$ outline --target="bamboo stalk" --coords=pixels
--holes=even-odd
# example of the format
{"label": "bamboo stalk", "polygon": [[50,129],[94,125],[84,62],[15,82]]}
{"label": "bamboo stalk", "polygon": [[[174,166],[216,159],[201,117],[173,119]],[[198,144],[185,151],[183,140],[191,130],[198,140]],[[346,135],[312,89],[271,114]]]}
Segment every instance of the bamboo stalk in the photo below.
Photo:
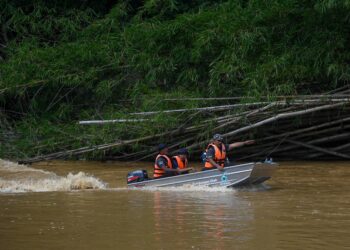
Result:
{"label": "bamboo stalk", "polygon": [[[312,140],[307,142],[309,144],[317,144],[327,142],[335,141],[341,139],[346,139],[350,137],[350,133],[341,133],[343,134],[339,134],[331,136],[321,138]],[[280,153],[286,151],[295,150],[293,149],[299,148],[295,145],[283,145],[285,146],[281,146],[273,151],[275,152],[273,153]],[[261,156],[262,154],[263,153],[259,152],[240,158],[240,160],[247,159],[254,157]],[[293,138],[294,140],[298,138]]]}
{"label": "bamboo stalk", "polygon": [[[287,118],[294,117],[311,113],[318,111],[339,107],[344,105],[348,103],[335,103],[337,104],[325,105],[309,109],[298,111],[285,113],[281,113],[272,117],[263,120],[253,124],[232,131],[227,133],[223,134],[224,137],[228,137],[242,133],[250,130],[254,128],[257,128],[264,125],[274,122],[278,121],[278,120]],[[201,144],[206,143],[202,141],[202,142],[197,143],[193,144],[188,147],[190,149],[197,147]]]}
{"label": "bamboo stalk", "polygon": [[182,109],[170,110],[158,111],[138,112],[131,113],[131,115],[151,115],[163,113],[167,114],[170,113],[184,112],[195,111],[222,111],[230,109],[237,107],[250,106],[256,106],[266,104],[269,102],[257,102],[257,103],[237,104],[229,105],[225,105],[208,107],[196,108]]}
{"label": "bamboo stalk", "polygon": [[[111,148],[149,141],[154,141],[158,138],[165,137],[172,150],[181,145],[188,145],[188,149],[199,152],[200,146],[205,144],[208,133],[220,132],[228,139],[238,139],[238,135],[246,138],[258,128],[261,135],[269,135],[261,138],[255,138],[259,142],[268,142],[263,145],[257,145],[241,149],[237,152],[250,154],[243,158],[255,157],[266,154],[271,150],[282,155],[286,151],[294,150],[298,154],[312,150],[318,152],[313,154],[330,155],[345,158],[346,154],[338,152],[337,147],[329,149],[314,145],[332,141],[335,142],[349,137],[349,133],[335,134],[334,132],[347,129],[350,125],[346,124],[340,128],[335,126],[350,121],[349,112],[349,96],[344,97],[331,95],[328,100],[314,99],[300,100],[302,99],[271,102],[262,102],[216,106],[191,109],[184,109],[131,113],[146,115],[162,113],[197,111],[190,116],[185,117],[181,126],[155,135],[146,136],[129,140],[122,140],[110,143],[67,150],[20,161],[24,163],[30,163],[38,161],[67,157],[91,152],[97,150],[106,150]],[[157,153],[151,145],[148,149],[135,152],[117,157],[121,159],[137,158],[137,160],[149,158]],[[81,124],[99,124],[119,122],[146,122],[150,119],[114,119],[116,120],[81,121]],[[219,116],[208,118],[198,125],[192,125],[192,119],[196,116],[205,113],[212,115],[212,111],[220,111]],[[300,124],[296,126],[290,123],[299,117]],[[208,132],[208,126],[212,123],[217,125]],[[314,136],[326,135],[327,137],[312,139]],[[329,111],[338,108],[337,113],[333,114]],[[230,114],[235,108],[240,109],[236,113]],[[311,123],[308,114],[312,114],[313,121]],[[336,116],[337,121],[328,121]],[[246,126],[240,127],[243,122]],[[275,126],[278,134],[270,135],[276,133]],[[270,127],[273,122],[274,126]]]}
{"label": "bamboo stalk", "polygon": [[134,122],[138,122],[153,121],[149,119],[115,119],[113,120],[93,120],[83,121],[79,121],[78,124],[83,125],[103,124],[110,123],[123,123]]}
{"label": "bamboo stalk", "polygon": [[350,121],[350,117],[342,119],[340,119],[335,121],[329,122],[314,126],[306,128],[280,134],[267,137],[259,139],[259,141],[264,141],[278,138],[286,136],[289,136],[302,133],[307,132],[314,130],[320,129],[326,127],[327,127],[341,123],[343,123],[349,121]]}
{"label": "bamboo stalk", "polygon": [[[76,149],[68,150],[63,151],[46,155],[42,156],[32,157],[34,158],[20,160],[19,163],[27,164],[45,160],[49,160],[54,159],[61,158],[69,156],[79,155],[84,153],[88,153],[97,150],[104,150],[115,147],[120,146],[130,145],[131,144],[149,140],[154,139],[161,137],[170,136],[177,134],[177,133],[187,131],[187,128],[183,129],[177,129],[154,135],[128,140],[115,142],[116,143],[111,143],[92,146],[89,146]],[[193,128],[192,128],[188,130],[193,130]]]}
{"label": "bamboo stalk", "polygon": [[239,129],[230,132],[223,135],[224,136],[231,136],[242,132],[245,131],[265,125],[269,123],[274,122],[280,119],[284,119],[285,118],[298,116],[307,114],[322,110],[329,109],[345,105],[346,103],[341,102],[343,103],[332,104],[330,105],[326,105],[318,107],[305,110],[298,111],[287,113],[282,113],[272,117],[256,123]]}
{"label": "bamboo stalk", "polygon": [[[344,149],[350,148],[350,143],[349,143],[336,147],[331,148],[332,151],[340,151]],[[323,152],[319,153],[315,153],[307,156],[307,158],[311,159],[314,158],[318,157],[323,155]]]}
{"label": "bamboo stalk", "polygon": [[[267,105],[271,103],[272,102],[257,102],[253,103],[244,103],[228,105],[215,106],[198,108],[181,109],[171,110],[158,111],[138,112],[130,113],[130,115],[151,115],[163,113],[164,114],[181,112],[198,111],[223,111],[232,109],[238,107],[247,107],[258,106]],[[327,101],[313,100],[296,100],[291,102],[289,102],[294,104],[295,105],[306,105],[304,104],[313,105],[323,104]],[[328,101],[330,102],[339,102],[344,103],[350,101],[350,98],[346,98],[342,99],[334,99]],[[285,101],[279,101],[274,103],[276,104],[274,105],[285,105],[289,103]]]}
{"label": "bamboo stalk", "polygon": [[305,143],[293,140],[287,139],[287,141],[293,144],[295,144],[304,147],[312,149],[316,151],[322,152],[328,154],[343,158],[348,159],[350,159],[350,156],[345,154],[330,150],[315,146]]}
{"label": "bamboo stalk", "polygon": [[333,90],[326,93],[324,94],[335,94],[340,92],[341,91],[347,90],[350,89],[350,85],[345,85],[347,86],[343,86],[339,88]]}
{"label": "bamboo stalk", "polygon": [[[162,100],[165,101],[212,101],[231,100],[241,100],[252,99],[256,99],[256,97],[210,97],[206,98],[167,98]],[[318,95],[300,95],[280,96],[274,96],[275,98],[282,99],[295,99],[314,98],[329,98],[340,97],[349,98],[350,96],[348,95],[320,94]],[[268,99],[272,97],[267,96],[260,96],[259,98],[264,99]],[[341,89],[345,89],[346,88],[341,88]]]}

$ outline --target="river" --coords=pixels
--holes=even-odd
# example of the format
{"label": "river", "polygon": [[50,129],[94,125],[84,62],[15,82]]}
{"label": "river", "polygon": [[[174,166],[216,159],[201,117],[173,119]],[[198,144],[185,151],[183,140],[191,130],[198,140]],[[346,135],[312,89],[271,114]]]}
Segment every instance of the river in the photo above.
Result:
{"label": "river", "polygon": [[350,249],[350,162],[282,162],[274,177],[258,188],[240,189],[206,188],[185,188],[143,191],[126,189],[125,180],[126,173],[132,169],[145,168],[150,170],[151,163],[108,163],[77,161],[57,161],[40,163],[30,167],[22,166],[0,160],[0,250],[31,249]]}

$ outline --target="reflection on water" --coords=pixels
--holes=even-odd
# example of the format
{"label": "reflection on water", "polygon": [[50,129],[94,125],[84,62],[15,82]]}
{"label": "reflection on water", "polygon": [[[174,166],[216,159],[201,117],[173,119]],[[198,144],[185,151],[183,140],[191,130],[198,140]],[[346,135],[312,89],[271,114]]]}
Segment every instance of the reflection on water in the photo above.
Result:
{"label": "reflection on water", "polygon": [[[81,171],[95,179],[108,184],[107,189],[57,192],[0,193],[0,249],[191,249],[346,249],[350,247],[348,236],[350,228],[350,188],[346,181],[350,176],[350,163],[345,162],[319,163],[315,162],[293,163],[283,163],[275,175],[266,185],[251,189],[217,189],[190,187],[182,189],[129,190],[125,188],[125,175],[131,168],[115,163],[71,162],[52,162],[34,166],[35,170],[24,172],[0,172],[0,178],[8,180],[25,180],[27,174],[30,178],[45,179],[53,175],[66,177],[71,171],[73,176]],[[147,168],[144,163],[137,163],[135,168]],[[37,171],[44,175],[37,178]]]}
{"label": "reflection on water", "polygon": [[254,214],[247,201],[236,196],[234,191],[216,194],[214,192],[174,193],[162,192],[158,191],[153,193],[153,206],[154,228],[156,247],[159,249],[171,247],[174,243],[163,240],[169,238],[169,232],[180,240],[175,242],[176,248],[184,248],[188,247],[186,240],[190,238],[193,242],[196,242],[195,246],[204,248],[207,244],[212,245],[219,249],[230,246],[227,241],[244,241],[252,236],[248,234],[241,234],[254,219]]}

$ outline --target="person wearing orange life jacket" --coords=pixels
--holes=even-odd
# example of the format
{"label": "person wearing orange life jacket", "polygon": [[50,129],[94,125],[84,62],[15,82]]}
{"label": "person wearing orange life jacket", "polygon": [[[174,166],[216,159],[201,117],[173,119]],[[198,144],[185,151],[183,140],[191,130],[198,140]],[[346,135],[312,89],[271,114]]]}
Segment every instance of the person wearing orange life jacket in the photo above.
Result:
{"label": "person wearing orange life jacket", "polygon": [[156,178],[160,178],[177,175],[176,174],[180,171],[178,169],[174,169],[173,166],[172,161],[170,156],[168,156],[168,148],[166,144],[159,144],[158,149],[159,153],[156,158],[154,168],[154,172],[153,177]]}
{"label": "person wearing orange life jacket", "polygon": [[190,170],[194,170],[192,168],[188,168],[188,159],[189,153],[187,149],[185,148],[183,148],[178,151],[177,155],[173,156],[172,159],[173,168],[175,169],[179,169],[180,170],[180,174],[185,174],[189,173]]}
{"label": "person wearing orange life jacket", "polygon": [[218,134],[215,134],[211,142],[208,146],[206,152],[206,160],[205,165],[202,171],[214,169],[223,170],[225,164],[226,156],[227,151],[246,145],[254,144],[255,142],[254,140],[250,140],[241,142],[237,142],[229,144],[224,144],[222,135]]}

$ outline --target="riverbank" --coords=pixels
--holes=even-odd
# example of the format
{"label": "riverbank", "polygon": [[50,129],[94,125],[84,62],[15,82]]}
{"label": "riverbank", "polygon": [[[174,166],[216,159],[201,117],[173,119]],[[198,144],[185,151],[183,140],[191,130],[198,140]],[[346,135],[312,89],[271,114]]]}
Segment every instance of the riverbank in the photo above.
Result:
{"label": "riverbank", "polygon": [[[247,3],[238,1],[138,1],[84,3],[54,0],[23,3],[6,1],[0,5],[2,27],[0,37],[0,157],[26,162],[55,158],[76,159],[91,159],[140,160],[153,158],[156,144],[163,142],[171,144],[173,151],[186,146],[196,158],[205,147],[213,132],[225,133],[228,140],[258,139],[257,145],[236,152],[239,158],[260,159],[271,153],[275,157],[304,159],[329,158],[348,158],[347,131],[348,85],[350,72],[349,63],[349,6],[345,3],[277,1],[256,1]],[[78,125],[83,120],[113,120],[118,122],[101,125]],[[329,98],[329,94],[342,93],[343,97]],[[284,137],[285,133],[298,131],[293,137]],[[304,139],[302,129],[309,129]],[[315,129],[319,125],[323,126],[321,130]]]}
{"label": "riverbank", "polygon": [[[177,113],[177,121],[183,124],[177,127],[173,124],[157,133],[151,132],[147,135],[134,138],[120,138],[111,142],[92,145],[87,145],[77,148],[67,145],[66,149],[46,154],[38,154],[34,157],[21,159],[20,163],[31,163],[41,161],[57,159],[78,159],[84,157],[103,160],[153,160],[157,153],[157,146],[160,142],[168,144],[172,154],[175,154],[180,147],[186,147],[194,159],[198,159],[214,133],[222,133],[227,143],[255,139],[255,144],[236,149],[233,153],[236,160],[244,160],[261,161],[270,156],[276,160],[325,159],[350,159],[348,139],[350,135],[349,131],[350,125],[350,101],[342,89],[340,93],[336,92],[322,98],[303,97],[306,99],[289,98],[288,102],[284,100],[225,105],[206,108],[167,110],[140,113],[141,117],[148,119],[140,119],[135,122],[141,124],[150,122],[156,124],[155,115],[161,115],[166,119]],[[120,129],[118,120],[81,122],[80,136],[84,135],[81,131],[94,129],[98,133],[98,129],[114,127]],[[121,120],[127,124],[134,123],[136,120]],[[130,125],[123,129],[130,130]],[[209,113],[212,117],[207,119]],[[350,90],[345,88],[345,93]]]}

